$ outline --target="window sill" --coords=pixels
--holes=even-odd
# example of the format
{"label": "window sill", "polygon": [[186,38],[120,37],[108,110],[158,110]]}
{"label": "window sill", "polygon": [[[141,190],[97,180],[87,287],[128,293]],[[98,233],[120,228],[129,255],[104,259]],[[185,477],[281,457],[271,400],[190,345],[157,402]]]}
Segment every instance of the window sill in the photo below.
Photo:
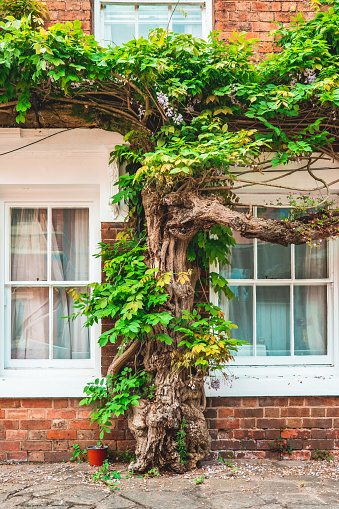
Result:
{"label": "window sill", "polygon": [[14,372],[0,376],[0,397],[7,398],[57,398],[64,397],[79,398],[84,397],[83,389],[87,383],[93,381],[101,375],[93,369],[85,370],[78,370],[73,373],[65,373],[65,371],[51,369],[47,371],[35,374],[20,372],[13,370]]}
{"label": "window sill", "polygon": [[208,387],[208,380],[206,386],[206,396],[211,397],[245,397],[268,396],[334,396],[338,395],[339,380],[339,370],[332,366],[259,366],[255,367],[243,366],[230,366],[229,371],[231,385],[227,385],[221,375],[216,375],[221,382],[219,390],[212,389]]}

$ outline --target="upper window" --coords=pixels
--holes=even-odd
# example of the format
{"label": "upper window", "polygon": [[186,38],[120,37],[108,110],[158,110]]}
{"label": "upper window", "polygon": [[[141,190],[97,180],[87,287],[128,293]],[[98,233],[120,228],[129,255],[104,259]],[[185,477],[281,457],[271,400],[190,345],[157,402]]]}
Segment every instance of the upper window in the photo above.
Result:
{"label": "upper window", "polygon": [[[330,350],[330,313],[332,306],[332,290],[333,278],[331,268],[330,245],[325,242],[318,247],[306,245],[284,247],[264,242],[256,239],[252,240],[245,239],[235,232],[234,234],[237,244],[232,250],[230,265],[219,267],[220,273],[228,280],[235,297],[230,301],[222,295],[218,297],[220,306],[226,311],[226,317],[239,326],[232,333],[235,338],[245,340],[248,344],[240,347],[237,356],[237,363],[258,364],[276,363],[283,364],[328,363]],[[254,213],[258,216],[262,215],[274,219],[285,219],[289,211],[280,209],[265,209],[255,208]]]}
{"label": "upper window", "polygon": [[99,4],[100,9],[96,12],[96,33],[97,37],[103,45],[113,44],[114,45],[121,45],[134,38],[138,39],[141,37],[147,38],[150,31],[157,28],[169,29],[175,33],[189,33],[196,37],[205,38],[211,28],[206,21],[206,11],[204,2],[185,0],[183,4],[166,0],[162,0],[153,3],[146,0],[135,1],[129,0],[120,0],[112,1],[108,0]]}
{"label": "upper window", "polygon": [[91,355],[89,329],[83,327],[84,320],[80,317],[73,321],[64,319],[74,311],[71,288],[85,292],[90,279],[89,268],[90,255],[89,250],[89,207],[31,206],[14,206],[8,207],[9,242],[5,242],[8,247],[5,289],[7,307],[7,357],[9,366],[30,366],[30,360],[34,360],[34,366],[54,365],[59,366],[60,360],[90,359]]}

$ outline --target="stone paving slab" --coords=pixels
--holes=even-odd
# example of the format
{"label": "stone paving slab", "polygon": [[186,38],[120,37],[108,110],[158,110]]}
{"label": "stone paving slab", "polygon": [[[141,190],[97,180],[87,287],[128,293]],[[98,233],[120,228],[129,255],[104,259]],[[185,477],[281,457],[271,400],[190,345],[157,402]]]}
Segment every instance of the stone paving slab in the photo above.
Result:
{"label": "stone paving slab", "polygon": [[[323,509],[339,509],[339,463],[329,462],[298,462],[259,460],[250,461],[238,460],[233,462],[233,467],[217,463],[204,465],[201,469],[181,475],[162,475],[156,478],[129,476],[125,465],[113,465],[109,468],[121,472],[121,479],[116,489],[112,492],[104,482],[94,482],[93,475],[101,470],[96,467],[91,467],[87,464],[30,464],[26,463],[0,464],[0,509],[7,509],[119,509]],[[204,476],[203,484],[196,485],[193,479],[198,479]]]}
{"label": "stone paving slab", "polygon": [[97,503],[96,509],[137,509],[143,506],[137,505],[133,501],[128,498],[125,498],[123,493],[119,494],[114,493],[110,495],[98,504]]}

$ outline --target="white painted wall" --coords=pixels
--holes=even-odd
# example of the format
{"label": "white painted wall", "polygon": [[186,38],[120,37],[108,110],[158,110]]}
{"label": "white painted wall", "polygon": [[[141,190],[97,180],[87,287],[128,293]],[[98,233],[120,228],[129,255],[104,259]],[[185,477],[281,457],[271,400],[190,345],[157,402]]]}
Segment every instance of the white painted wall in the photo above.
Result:
{"label": "white painted wall", "polygon": [[[75,190],[86,189],[93,190],[93,186],[97,186],[100,194],[100,221],[124,221],[124,214],[116,214],[116,207],[110,205],[110,198],[116,191],[113,186],[115,180],[118,176],[116,165],[109,165],[110,153],[115,145],[122,142],[122,138],[119,134],[96,129],[85,129],[81,128],[65,131],[61,129],[29,129],[11,128],[0,129],[0,193],[13,188],[17,190],[62,189],[66,194]],[[5,155],[1,154],[16,149],[20,149]],[[42,139],[50,135],[54,135],[47,139]]]}
{"label": "white painted wall", "polygon": [[[110,204],[110,198],[116,191],[113,185],[118,176],[117,165],[109,165],[110,153],[115,145],[122,142],[122,137],[118,134],[96,129],[73,129],[66,132],[62,129],[30,129],[10,128],[0,130],[0,237],[4,239],[6,203],[44,202],[48,201],[80,203],[89,202],[93,210],[90,228],[92,255],[97,251],[97,245],[100,240],[100,222],[124,221],[124,215],[117,211],[117,207]],[[100,375],[100,349],[97,344],[97,339],[100,333],[100,325],[93,329],[93,354],[90,366],[82,369],[31,368],[9,369],[4,364],[5,339],[4,318],[4,271],[5,247],[2,240],[0,250],[0,397],[81,397],[83,388],[87,383]],[[91,258],[93,280],[99,281],[101,277],[100,259]]]}

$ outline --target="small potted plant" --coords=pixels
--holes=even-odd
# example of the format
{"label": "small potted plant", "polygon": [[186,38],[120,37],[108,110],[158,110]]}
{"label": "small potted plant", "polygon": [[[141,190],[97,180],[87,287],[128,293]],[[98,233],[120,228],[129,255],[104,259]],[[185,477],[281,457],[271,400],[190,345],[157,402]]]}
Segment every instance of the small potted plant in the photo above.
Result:
{"label": "small potted plant", "polygon": [[91,466],[102,466],[104,462],[107,458],[107,452],[108,446],[103,445],[100,441],[99,441],[98,440],[97,445],[88,447],[87,450],[88,458],[90,467]]}
{"label": "small potted plant", "polygon": [[[154,385],[149,385],[149,376],[144,372],[139,372],[133,373],[132,368],[126,367],[118,374],[113,377],[109,376],[105,379],[101,380],[97,379],[93,382],[90,382],[84,389],[84,393],[88,396],[80,401],[79,405],[95,405],[90,414],[91,424],[97,422],[100,432],[99,437],[101,441],[106,433],[110,433],[112,424],[110,420],[112,416],[118,417],[125,414],[131,407],[131,405],[137,405],[140,398],[146,394],[150,397],[153,397],[154,391]],[[98,442],[98,446],[88,447],[88,452],[89,464],[95,466],[101,466],[107,455],[107,447]],[[96,459],[92,456],[93,452],[96,456]]]}
{"label": "small potted plant", "polygon": [[[87,385],[84,390],[88,397],[80,401],[80,405],[86,404],[88,407],[91,403],[99,401],[96,406],[92,411],[90,415],[91,419],[91,424],[97,422],[100,432],[99,436],[100,440],[93,446],[87,447],[87,450],[89,465],[94,466],[102,466],[104,461],[107,459],[107,454],[108,446],[103,445],[101,442],[104,436],[104,432],[109,433],[111,424],[110,420],[112,413],[107,404],[109,400],[109,388],[107,387],[107,379],[101,379],[103,380],[96,379],[94,383],[92,382]],[[109,379],[108,383],[111,383],[111,379]]]}

